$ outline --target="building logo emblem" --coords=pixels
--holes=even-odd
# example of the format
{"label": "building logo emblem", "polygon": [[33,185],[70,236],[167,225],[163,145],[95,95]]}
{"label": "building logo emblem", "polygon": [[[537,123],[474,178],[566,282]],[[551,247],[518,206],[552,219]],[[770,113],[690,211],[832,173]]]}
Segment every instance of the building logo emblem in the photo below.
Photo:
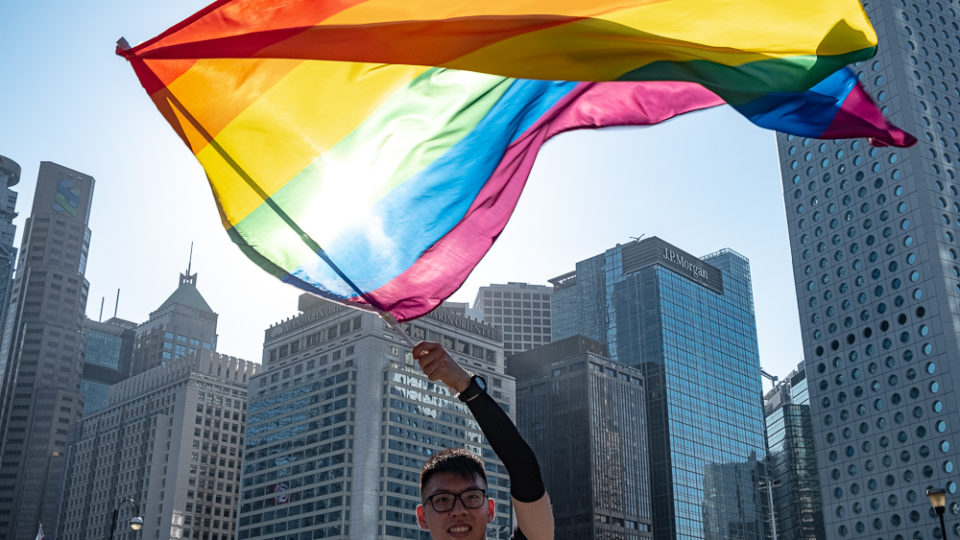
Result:
{"label": "building logo emblem", "polygon": [[289,502],[290,498],[289,487],[287,483],[278,483],[273,486],[273,492],[275,504],[284,504]]}
{"label": "building logo emblem", "polygon": [[57,192],[54,198],[53,208],[56,212],[67,213],[76,218],[80,200],[80,189],[74,185],[77,183],[72,179],[63,179],[57,185]]}

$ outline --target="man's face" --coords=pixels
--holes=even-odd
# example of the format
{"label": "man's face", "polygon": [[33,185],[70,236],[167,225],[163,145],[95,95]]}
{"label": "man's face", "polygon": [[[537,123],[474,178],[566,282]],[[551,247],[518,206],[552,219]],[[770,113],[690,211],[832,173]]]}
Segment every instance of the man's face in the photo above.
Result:
{"label": "man's face", "polygon": [[486,489],[486,485],[477,474],[470,478],[447,472],[433,474],[423,490],[423,498],[426,502],[418,506],[417,511],[418,524],[423,529],[429,530],[433,540],[457,539],[462,540],[478,540],[484,538],[487,523],[493,521],[495,514],[495,502],[487,498],[486,503],[477,508],[466,508],[458,497],[449,512],[436,512],[427,498],[441,493],[458,494],[471,489]]}

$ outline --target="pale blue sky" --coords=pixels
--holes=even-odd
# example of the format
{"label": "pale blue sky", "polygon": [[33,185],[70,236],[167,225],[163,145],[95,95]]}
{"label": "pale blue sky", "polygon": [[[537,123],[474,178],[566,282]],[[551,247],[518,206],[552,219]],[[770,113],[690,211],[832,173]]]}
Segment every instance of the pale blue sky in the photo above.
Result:
{"label": "pale blue sky", "polygon": [[[178,273],[185,269],[191,240],[196,243],[192,268],[199,273],[199,289],[219,315],[220,352],[259,361],[264,328],[295,314],[297,291],[262,272],[233,246],[222,228],[201,168],[155,109],[126,62],[113,54],[116,39],[124,35],[131,44],[147,40],[205,5],[202,0],[167,0],[160,2],[9,0],[0,3],[0,153],[21,164],[19,233],[29,210],[39,162],[47,159],[96,177],[91,223],[92,240],[86,276],[91,285],[87,313],[98,319],[102,297],[106,297],[104,319],[112,315],[117,288],[121,289],[118,316],[140,323],[176,288]],[[754,127],[726,107],[693,114],[650,128],[619,128],[562,135],[545,146],[511,222],[496,245],[452,299],[472,302],[479,285],[512,281],[539,283],[573,269],[576,262],[642,234],[656,235],[698,256],[729,246],[751,259],[762,365],[769,371],[783,376],[801,360],[802,352],[774,134]]]}

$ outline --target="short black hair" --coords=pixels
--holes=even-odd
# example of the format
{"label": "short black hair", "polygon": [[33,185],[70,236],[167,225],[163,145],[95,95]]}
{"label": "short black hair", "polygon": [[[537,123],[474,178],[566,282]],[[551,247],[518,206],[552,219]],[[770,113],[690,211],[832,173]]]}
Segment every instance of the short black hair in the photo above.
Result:
{"label": "short black hair", "polygon": [[429,480],[437,473],[450,473],[471,479],[475,476],[479,476],[483,481],[485,488],[487,483],[483,462],[481,458],[473,453],[463,448],[447,448],[431,457],[422,468],[420,475],[420,485],[421,497]]}

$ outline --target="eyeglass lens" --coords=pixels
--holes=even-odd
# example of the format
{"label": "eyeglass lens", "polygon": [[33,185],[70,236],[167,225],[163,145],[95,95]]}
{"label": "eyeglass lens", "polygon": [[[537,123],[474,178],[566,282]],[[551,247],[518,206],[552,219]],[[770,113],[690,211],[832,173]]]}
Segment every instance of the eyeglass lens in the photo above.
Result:
{"label": "eyeglass lens", "polygon": [[481,489],[469,489],[457,494],[449,493],[441,493],[432,495],[429,499],[434,510],[438,512],[447,512],[453,509],[457,499],[459,499],[465,508],[475,509],[481,507],[486,501],[485,491]]}

